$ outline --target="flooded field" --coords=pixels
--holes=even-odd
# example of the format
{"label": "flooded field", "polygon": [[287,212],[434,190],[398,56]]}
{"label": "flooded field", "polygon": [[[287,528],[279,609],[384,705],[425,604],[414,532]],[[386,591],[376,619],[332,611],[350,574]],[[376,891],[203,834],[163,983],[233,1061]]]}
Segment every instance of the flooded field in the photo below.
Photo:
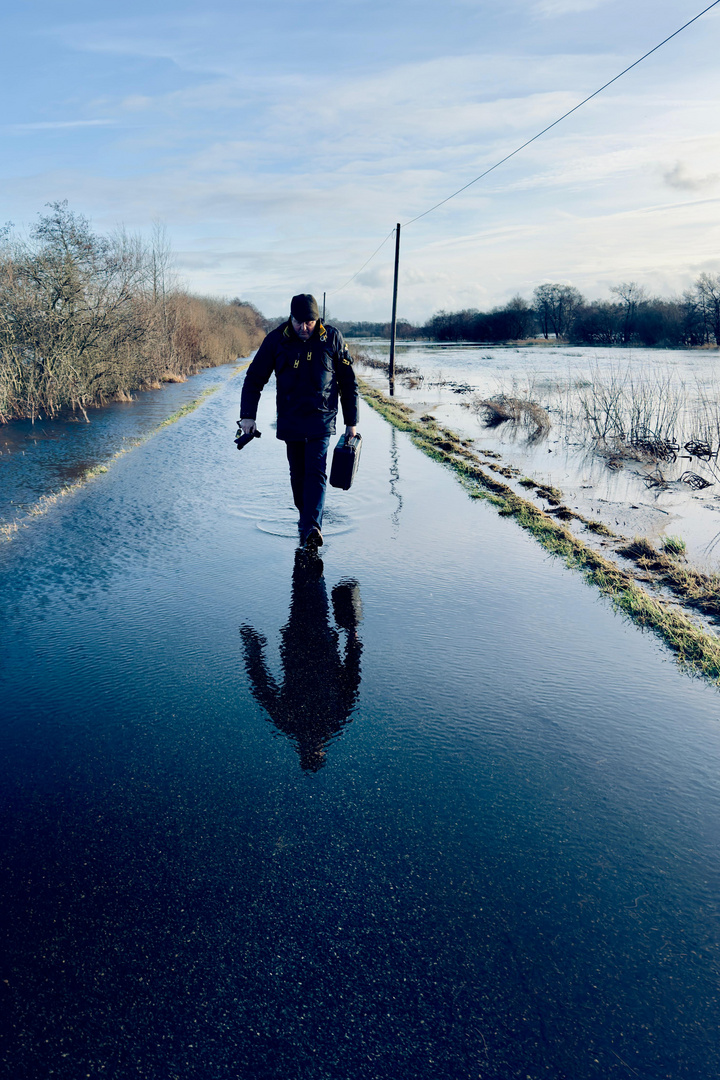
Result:
{"label": "flooded field", "polygon": [[[661,543],[666,536],[681,536],[694,565],[711,572],[718,569],[720,541],[720,355],[717,350],[604,349],[543,346],[506,347],[419,342],[399,345],[395,362],[413,372],[397,377],[395,395],[419,410],[431,411],[440,421],[495,452],[527,474],[562,490],[569,504],[628,536],[643,535]],[[487,423],[495,418],[479,402],[505,399],[536,402],[547,414],[549,430],[539,430],[533,416],[522,415],[519,422]],[[374,359],[388,360],[389,343],[357,341],[353,347]],[[388,385],[380,372],[367,371],[365,377],[379,387]]]}
{"label": "flooded field", "polygon": [[[362,408],[363,457],[356,487],[330,495],[322,563],[298,561],[284,447],[273,438],[270,394],[258,419],[264,437],[238,454],[232,442],[242,375],[229,379],[194,412],[135,449],[0,547],[0,745],[2,956],[2,1060],[8,1077],[355,1079],[688,1078],[717,1075],[720,1056],[717,1022],[720,951],[720,697],[715,689],[682,675],[662,646],[615,615],[607,603],[489,506],[470,501],[454,479],[366,407]],[[16,453],[0,460],[10,477]],[[205,382],[182,390],[195,398]]]}

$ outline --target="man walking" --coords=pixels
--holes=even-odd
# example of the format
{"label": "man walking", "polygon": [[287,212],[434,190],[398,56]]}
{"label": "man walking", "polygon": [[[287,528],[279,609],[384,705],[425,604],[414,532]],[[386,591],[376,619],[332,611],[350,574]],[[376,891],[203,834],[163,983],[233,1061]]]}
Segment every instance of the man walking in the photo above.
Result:
{"label": "man walking", "polygon": [[275,371],[277,388],[277,438],[286,442],[293,499],[299,513],[298,525],[301,543],[307,550],[316,551],[323,542],[321,530],[326,486],[326,461],[330,438],[334,434],[339,398],[348,437],[355,434],[358,415],[358,390],[351,359],[340,332],[333,327],[322,325],[316,299],[307,293],[292,297],[290,319],[265,337],[247,371],[242,390],[240,426],[244,434],[253,434],[260,395],[271,374]]}

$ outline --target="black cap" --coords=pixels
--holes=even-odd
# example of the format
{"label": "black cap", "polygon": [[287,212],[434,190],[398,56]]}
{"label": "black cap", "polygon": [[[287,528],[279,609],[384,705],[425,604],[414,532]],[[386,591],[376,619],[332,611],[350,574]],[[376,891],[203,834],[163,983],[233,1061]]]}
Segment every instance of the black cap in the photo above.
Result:
{"label": "black cap", "polygon": [[290,311],[292,316],[296,321],[301,323],[315,321],[319,320],[319,311],[316,299],[310,294],[298,294],[292,298]]}

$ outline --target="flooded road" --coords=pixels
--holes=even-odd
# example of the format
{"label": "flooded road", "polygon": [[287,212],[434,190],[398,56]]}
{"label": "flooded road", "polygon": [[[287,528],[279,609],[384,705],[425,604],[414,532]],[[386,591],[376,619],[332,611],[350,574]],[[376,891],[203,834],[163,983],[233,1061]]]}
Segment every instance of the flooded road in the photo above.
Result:
{"label": "flooded road", "polygon": [[681,674],[657,641],[625,623],[597,595],[491,508],[470,501],[450,476],[367,408],[362,410],[363,456],[356,488],[329,496],[322,566],[295,558],[295,531],[283,447],[273,436],[270,394],[257,421],[264,436],[238,455],[232,442],[242,374],[189,415],[132,452],[0,548],[0,652],[2,844],[2,1062],[7,1076],[359,1080],[462,1078],[693,1078],[717,1075],[720,940],[720,695]]}

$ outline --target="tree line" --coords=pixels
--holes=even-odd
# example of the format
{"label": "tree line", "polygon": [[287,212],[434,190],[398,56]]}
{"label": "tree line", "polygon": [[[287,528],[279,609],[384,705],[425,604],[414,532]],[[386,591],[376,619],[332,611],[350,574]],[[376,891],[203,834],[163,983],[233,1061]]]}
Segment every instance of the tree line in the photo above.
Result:
{"label": "tree line", "polygon": [[[691,288],[677,298],[652,297],[636,282],[624,282],[611,288],[612,301],[589,301],[573,286],[560,283],[542,284],[535,289],[531,302],[516,294],[507,304],[486,312],[470,309],[455,312],[439,311],[422,326],[414,326],[406,321],[398,321],[397,333],[400,338],[423,338],[436,341],[472,341],[492,343],[537,339],[566,341],[573,344],[612,346],[633,344],[649,347],[688,347],[708,345],[720,346],[720,274],[701,273]],[[335,323],[349,337],[389,337],[390,323],[357,323]]]}
{"label": "tree line", "polygon": [[86,218],[69,210],[66,202],[56,202],[41,217],[26,239],[16,238],[8,226],[0,234],[0,423],[15,418],[54,415],[65,408],[84,411],[90,406],[127,396],[133,390],[155,387],[245,355],[258,345],[265,331],[265,321],[252,304],[238,300],[228,301],[191,295],[178,285],[172,271],[172,255],[162,228],[157,226],[150,242],[121,231],[107,237],[94,232]]}

